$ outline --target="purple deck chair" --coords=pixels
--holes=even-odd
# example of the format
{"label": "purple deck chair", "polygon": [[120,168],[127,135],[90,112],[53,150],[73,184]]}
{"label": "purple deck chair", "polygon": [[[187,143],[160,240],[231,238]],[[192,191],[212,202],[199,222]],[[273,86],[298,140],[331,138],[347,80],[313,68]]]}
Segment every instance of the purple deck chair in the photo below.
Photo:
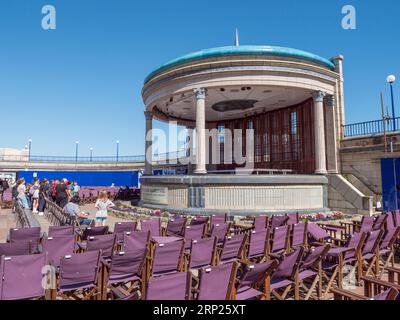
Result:
{"label": "purple deck chair", "polygon": [[49,263],[59,268],[61,258],[67,255],[71,255],[71,254],[75,253],[76,245],[76,239],[74,235],[67,236],[44,237],[43,241],[42,250],[43,252],[47,252],[48,258]]}
{"label": "purple deck chair", "polygon": [[25,255],[8,257],[4,256],[1,257],[0,276],[0,300],[16,300],[38,298],[44,297],[45,293],[42,283],[44,275],[42,273],[47,263],[47,258],[46,254],[37,254],[35,255]]}
{"label": "purple deck chair", "polygon": [[148,283],[145,296],[144,294],[145,300],[155,300],[159,301],[168,300],[189,300],[191,292],[191,272],[178,272],[178,273],[167,275],[161,277],[151,278]]}
{"label": "purple deck chair", "polygon": [[102,252],[102,257],[105,258],[109,258],[112,256],[116,242],[116,235],[114,234],[107,234],[109,235],[90,236],[85,243],[78,243],[78,246],[85,251],[96,251],[101,250]]}
{"label": "purple deck chair", "polygon": [[174,273],[181,271],[185,242],[183,239],[180,241],[170,242],[165,244],[161,243],[155,243],[152,255],[152,261],[151,272],[148,272],[148,275],[156,276]]}
{"label": "purple deck chair", "polygon": [[289,217],[285,215],[273,215],[271,219],[271,227],[274,229],[278,227],[280,227],[286,225],[288,220],[289,220]]}
{"label": "purple deck chair", "polygon": [[186,225],[186,218],[181,218],[177,219],[173,219],[169,220],[167,226],[166,231],[166,235],[169,236],[183,236],[184,232],[184,229]]}
{"label": "purple deck chair", "polygon": [[203,224],[207,224],[209,222],[210,218],[211,217],[205,216],[195,216],[195,217],[191,219],[190,224],[191,225]]}
{"label": "purple deck chair", "polygon": [[396,228],[398,226],[400,226],[400,210],[395,210],[394,217],[395,215],[395,224]]}
{"label": "purple deck chair", "polygon": [[[236,289],[234,292],[234,300],[248,300],[252,299],[261,298],[261,300],[269,300],[268,291],[267,291],[269,283],[270,277],[271,272],[277,267],[277,260],[271,260],[266,262],[255,264],[251,264],[246,266],[244,271],[238,280],[238,284]],[[260,290],[264,287],[263,291]]]}
{"label": "purple deck chair", "polygon": [[[122,251],[115,254],[111,257],[111,261],[103,261],[104,269],[103,298],[105,301],[107,298],[107,289],[110,288],[110,294],[118,299],[122,299],[126,298],[126,293],[131,294],[134,289],[141,288],[142,283],[142,279],[147,253],[148,251],[146,246],[142,248],[126,252]],[[120,288],[127,283],[131,283],[132,285],[122,290]]]}
{"label": "purple deck chair", "polygon": [[53,237],[66,236],[75,235],[75,233],[74,226],[67,225],[65,226],[49,226],[48,233],[48,237]]}
{"label": "purple deck chair", "polygon": [[[85,301],[96,295],[97,297],[100,293],[100,286],[99,275],[101,251],[89,251],[84,253],[68,255],[61,259],[57,289],[59,294],[60,294],[67,299],[77,291],[81,291],[82,289],[86,289],[87,293],[84,298]],[[68,296],[63,293],[70,292]]]}
{"label": "purple deck chair", "polygon": [[375,217],[371,216],[363,216],[363,218],[362,218],[359,230],[356,231],[360,232],[368,232],[372,230],[375,222]]}
{"label": "purple deck chair", "polygon": [[276,227],[273,231],[272,240],[269,254],[273,254],[274,255],[286,253],[287,249],[288,249],[289,239],[290,226],[286,225],[280,227]]}
{"label": "purple deck chair", "polygon": [[96,227],[89,227],[84,230],[82,236],[82,240],[84,240],[84,241],[88,239],[88,237],[95,236],[104,235],[108,234],[109,230],[108,226],[100,226]]}
{"label": "purple deck chair", "polygon": [[224,239],[223,243],[219,257],[219,263],[226,263],[230,262],[235,261],[238,259],[242,259],[246,243],[247,243],[247,234],[239,234],[237,235],[229,236]]}
{"label": "purple deck chair", "polygon": [[252,231],[250,235],[248,252],[247,255],[248,259],[253,260],[263,259],[266,258],[269,251],[269,247],[270,229],[265,229],[261,231]]}
{"label": "purple deck chair", "polygon": [[39,243],[41,236],[40,231],[40,227],[34,227],[32,228],[16,228],[10,229],[9,234],[9,238],[10,242],[25,241],[32,241],[32,244]]}
{"label": "purple deck chair", "polygon": [[118,235],[117,236],[116,240],[118,244],[122,244],[123,243],[124,235],[125,234],[129,235],[134,232],[135,232],[137,225],[137,223],[132,221],[129,221],[125,222],[116,222],[114,226],[114,234]]}
{"label": "purple deck chair", "polygon": [[400,234],[400,227],[392,228],[388,229],[382,238],[379,248],[378,254],[378,258],[382,265],[382,267],[378,267],[379,269],[377,273],[378,278],[381,278],[386,268],[391,264],[392,267],[394,267],[395,261],[395,252],[394,245],[398,238]]}
{"label": "purple deck chair", "polygon": [[153,236],[161,236],[161,219],[152,219],[148,220],[141,220],[141,231],[150,231],[152,237]]}
{"label": "purple deck chair", "polygon": [[297,223],[292,225],[292,227],[291,248],[294,249],[300,246],[302,246],[307,249],[307,222],[305,223]]}
{"label": "purple deck chair", "polygon": [[222,223],[218,224],[213,224],[211,228],[210,238],[211,237],[217,237],[217,241],[220,242],[222,242],[227,235],[228,237],[228,235],[230,231],[231,223]]}
{"label": "purple deck chair", "polygon": [[[319,299],[322,297],[322,282],[323,280],[321,276],[321,263],[327,254],[330,249],[330,243],[323,246],[319,246],[315,248],[311,248],[304,256],[300,264],[299,270],[297,276],[297,281],[296,281],[305,292],[305,296],[304,300],[308,300],[312,295],[315,288],[319,284],[316,297]],[[309,287],[307,287],[306,283],[310,283]]]}
{"label": "purple deck chair", "polygon": [[285,215],[288,217],[287,224],[290,225],[298,224],[300,222],[299,217],[299,213],[290,213]]}
{"label": "purple deck chair", "polygon": [[217,241],[216,237],[212,238],[207,238],[196,240],[191,240],[190,255],[188,265],[188,269],[197,269],[207,267],[213,265],[215,260],[216,252]]}
{"label": "purple deck chair", "polygon": [[[358,263],[359,273],[358,271],[359,278],[361,275],[369,275],[370,272],[377,274],[377,270],[373,271],[373,269],[378,258],[377,254],[377,250],[381,241],[384,231],[380,229],[368,232],[366,237],[365,244],[361,252],[360,259]],[[366,268],[365,274],[363,274],[363,268],[364,264]]]}
{"label": "purple deck chair", "polygon": [[372,231],[373,230],[383,230],[386,224],[386,223],[388,216],[389,215],[384,214],[380,214],[376,219],[373,225]]}
{"label": "purple deck chair", "polygon": [[129,251],[142,249],[148,247],[148,246],[150,239],[150,231],[138,231],[134,232],[129,235],[125,234],[124,236],[123,243],[123,250],[125,251]]}
{"label": "purple deck chair", "polygon": [[223,264],[222,265],[201,269],[199,275],[199,284],[198,289],[197,300],[231,300],[233,292],[234,284],[235,279],[237,270],[237,265],[236,261],[231,263]]}
{"label": "purple deck chair", "polygon": [[185,244],[185,249],[186,249],[190,248],[192,239],[193,240],[198,240],[202,239],[205,233],[206,228],[206,224],[205,223],[201,224],[189,225],[184,228],[184,237],[186,245]]}
{"label": "purple deck chair", "polygon": [[393,212],[388,212],[386,213],[387,217],[386,222],[387,230],[394,229],[396,228],[396,222],[395,213]]}
{"label": "purple deck chair", "polygon": [[7,243],[0,243],[0,256],[11,256],[28,255],[32,253],[31,248],[31,243],[30,241],[24,242],[26,241],[17,241],[19,242]]}
{"label": "purple deck chair", "polygon": [[261,231],[266,229],[267,227],[268,229],[269,218],[268,216],[264,216],[260,215],[261,216],[256,216],[254,219],[253,226],[253,230],[256,231]]}
{"label": "purple deck chair", "polygon": [[283,260],[279,264],[276,270],[272,275],[268,295],[273,295],[280,300],[284,300],[290,292],[294,289],[295,292],[294,297],[295,301],[299,299],[298,287],[296,288],[295,276],[298,271],[300,262],[302,258],[304,251],[304,247],[300,247],[293,252],[283,257]]}
{"label": "purple deck chair", "polygon": [[330,239],[331,237],[324,229],[315,223],[309,222],[307,225],[307,231],[311,239],[310,240],[311,243],[315,241],[324,241]]}
{"label": "purple deck chair", "polygon": [[[344,247],[334,247],[329,250],[325,258],[322,262],[322,270],[324,278],[327,280],[327,283],[325,291],[323,295],[324,296],[328,293],[335,281],[337,282],[337,286],[341,288],[342,284],[341,280],[344,272],[341,268],[347,265],[352,265],[353,267],[350,272],[355,272],[358,262],[357,257],[361,254],[361,250],[364,244],[366,236],[366,233],[356,233],[349,236],[346,243]],[[340,261],[343,261],[341,266]]]}
{"label": "purple deck chair", "polygon": [[218,224],[227,223],[228,221],[228,214],[213,214],[211,217],[211,224]]}

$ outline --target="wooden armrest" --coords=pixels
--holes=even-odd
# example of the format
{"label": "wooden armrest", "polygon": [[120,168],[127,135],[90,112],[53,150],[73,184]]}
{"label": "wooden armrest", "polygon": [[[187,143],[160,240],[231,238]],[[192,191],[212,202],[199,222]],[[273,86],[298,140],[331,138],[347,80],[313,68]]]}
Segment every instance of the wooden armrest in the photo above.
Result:
{"label": "wooden armrest", "polygon": [[330,292],[333,293],[335,298],[339,296],[342,297],[347,298],[351,300],[370,300],[370,299],[364,296],[354,293],[350,291],[337,288],[332,288],[331,287]]}
{"label": "wooden armrest", "polygon": [[400,285],[393,283],[377,279],[378,278],[375,278],[367,276],[361,276],[360,280],[364,281],[364,285],[369,284],[373,284],[384,287],[389,288],[393,288],[397,290],[400,290]]}
{"label": "wooden armrest", "polygon": [[385,270],[395,273],[400,273],[400,268],[392,267],[386,267]]}

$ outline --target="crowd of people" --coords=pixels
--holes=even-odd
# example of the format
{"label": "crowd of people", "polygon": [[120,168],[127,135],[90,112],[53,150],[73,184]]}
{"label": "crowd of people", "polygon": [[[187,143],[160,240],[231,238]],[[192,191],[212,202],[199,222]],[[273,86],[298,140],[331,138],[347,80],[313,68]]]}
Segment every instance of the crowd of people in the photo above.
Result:
{"label": "crowd of people", "polygon": [[44,179],[41,181],[37,178],[34,179],[31,184],[26,184],[24,178],[20,178],[16,183],[12,190],[14,200],[20,203],[25,209],[31,209],[34,214],[43,215],[46,205],[46,199],[52,200],[54,202],[63,209],[64,213],[76,216],[81,224],[88,225],[92,225],[105,226],[109,208],[114,206],[113,202],[109,200],[107,191],[101,191],[95,204],[95,207],[97,211],[95,220],[89,218],[89,214],[81,210],[79,206],[80,200],[79,195],[80,187],[77,181],[69,181],[65,178],[60,180],[52,180]]}

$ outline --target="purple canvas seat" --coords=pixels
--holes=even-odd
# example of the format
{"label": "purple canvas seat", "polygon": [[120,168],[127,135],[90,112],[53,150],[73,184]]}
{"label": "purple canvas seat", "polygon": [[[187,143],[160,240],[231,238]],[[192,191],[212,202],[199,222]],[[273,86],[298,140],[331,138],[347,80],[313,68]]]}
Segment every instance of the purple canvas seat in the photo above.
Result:
{"label": "purple canvas seat", "polygon": [[134,232],[129,235],[125,234],[124,236],[123,245],[123,250],[126,251],[130,251],[135,250],[142,249],[149,246],[148,245],[150,240],[150,231],[138,231]]}
{"label": "purple canvas seat", "polygon": [[311,239],[315,241],[322,241],[327,240],[331,238],[329,234],[321,227],[315,223],[309,222],[307,225],[307,231]]}
{"label": "purple canvas seat", "polygon": [[[376,259],[378,259],[377,252],[379,245],[383,235],[384,231],[380,229],[368,232],[366,237],[365,244],[363,248],[359,257],[360,261],[358,263],[359,272],[357,273],[361,276],[362,275],[368,275],[372,272],[376,274],[377,270],[373,271],[375,264]],[[366,269],[365,273],[363,273],[363,267],[367,268]]]}
{"label": "purple canvas seat", "polygon": [[289,217],[285,215],[273,215],[271,219],[271,228],[276,229],[274,228],[280,227],[286,225],[288,220],[289,220]]}
{"label": "purple canvas seat", "polygon": [[232,262],[216,266],[200,269],[199,278],[199,285],[197,291],[197,300],[232,300],[232,293],[234,286],[234,280],[236,276],[237,268],[237,262]]}
{"label": "purple canvas seat", "polygon": [[169,236],[183,236],[184,232],[184,228],[186,227],[186,218],[182,217],[181,217],[177,219],[173,219],[169,220],[167,226],[166,231],[166,235]]}
{"label": "purple canvas seat", "polygon": [[70,235],[68,236],[63,236],[45,237],[43,238],[42,251],[47,253],[49,263],[57,267],[60,265],[60,261],[62,257],[75,253],[76,247],[76,239],[74,235]]}
{"label": "purple canvas seat", "polygon": [[214,214],[211,217],[211,221],[209,222],[213,225],[214,224],[220,224],[227,223],[228,221],[228,214]]}
{"label": "purple canvas seat", "polygon": [[222,242],[225,238],[229,234],[231,225],[230,223],[222,223],[218,224],[213,224],[211,228],[210,237],[217,237],[217,241],[220,242]]}
{"label": "purple canvas seat", "polygon": [[190,224],[191,225],[203,224],[207,224],[209,222],[210,218],[211,217],[205,216],[195,216],[195,217],[191,219]]}
{"label": "purple canvas seat", "polygon": [[178,273],[167,275],[160,277],[151,278],[148,283],[144,300],[155,300],[159,301],[168,300],[189,300],[191,292],[191,272],[178,272]]}
{"label": "purple canvas seat", "polygon": [[395,212],[387,212],[386,215],[387,215],[386,224],[386,228],[387,230],[391,229],[395,229],[396,227],[396,221]]}
{"label": "purple canvas seat", "polygon": [[30,241],[24,242],[26,241],[16,241],[18,242],[8,243],[0,243],[0,256],[11,256],[28,255],[32,253],[31,247],[31,243]]}
{"label": "purple canvas seat", "polygon": [[268,228],[269,221],[269,217],[268,216],[264,216],[260,215],[255,217],[253,223],[253,230],[256,231],[262,231]]}
{"label": "purple canvas seat", "polygon": [[[58,293],[64,298],[67,299],[75,297],[75,299],[79,299],[78,295],[84,289],[86,294],[84,297],[85,300],[99,295],[101,290],[100,286],[99,275],[101,251],[89,251],[84,253],[74,254],[66,256],[61,259],[60,266],[57,289]],[[70,292],[67,296],[65,292]]]}
{"label": "purple canvas seat", "polygon": [[394,214],[395,220],[395,225],[396,227],[400,226],[400,210],[395,210]]}
{"label": "purple canvas seat", "polygon": [[[143,248],[125,252],[124,250],[113,255],[112,256],[110,261],[103,260],[104,270],[104,280],[102,294],[103,292],[103,299],[106,300],[108,295],[108,289],[112,298],[122,299],[131,294],[134,290],[141,289],[142,283],[142,279],[147,253],[148,252],[147,247],[143,247]],[[129,288],[124,285],[128,283],[130,283]]]}
{"label": "purple canvas seat", "polygon": [[296,282],[295,276],[298,270],[300,262],[302,258],[304,251],[304,247],[300,247],[293,252],[283,257],[276,270],[272,275],[269,290],[271,291],[267,294],[271,295],[280,300],[284,300],[293,289],[295,292],[294,297],[295,301],[299,299],[298,287]]}
{"label": "purple canvas seat", "polygon": [[270,248],[270,252],[267,254],[282,254],[286,252],[288,248],[289,240],[289,238],[290,226],[286,225],[283,226],[274,228],[273,231],[271,244]]}
{"label": "purple canvas seat", "polygon": [[[320,275],[321,273],[321,261],[323,260],[330,249],[330,243],[325,245],[316,247],[312,247],[309,251],[304,254],[302,259],[300,263],[299,270],[297,274],[297,279],[295,282],[299,284],[299,288],[303,290],[305,295],[304,300],[308,300],[312,295],[314,290],[317,286],[319,284],[315,297],[319,300],[322,296],[322,282],[323,280]],[[307,287],[308,283],[310,285]]]}
{"label": "purple canvas seat", "polygon": [[388,216],[386,214],[382,214],[378,216],[374,222],[372,230],[383,230],[386,224],[386,223]]}
{"label": "purple canvas seat", "polygon": [[368,232],[372,230],[375,222],[375,217],[371,216],[363,216],[362,220],[361,221],[360,228],[356,231],[361,232]]}
{"label": "purple canvas seat", "polygon": [[186,249],[190,247],[192,239],[193,240],[198,240],[202,239],[205,233],[206,228],[206,224],[204,223],[202,224],[189,225],[184,228],[184,234],[183,236],[185,240],[186,246],[185,250]]}
{"label": "purple canvas seat", "polygon": [[248,254],[247,252],[248,259],[252,260],[257,259],[264,259],[269,251],[269,245],[270,229],[265,229],[261,231],[252,231],[250,235],[249,241]]}
{"label": "purple canvas seat", "polygon": [[234,293],[234,300],[248,300],[258,298],[262,300],[266,299],[269,300],[268,289],[269,281],[271,272],[277,267],[277,260],[271,260],[262,263],[246,265],[244,271],[240,277],[237,282],[237,287]]}
{"label": "purple canvas seat", "polygon": [[67,225],[65,226],[49,226],[48,233],[48,237],[53,237],[66,236],[75,235],[75,233],[74,226]]}
{"label": "purple canvas seat", "polygon": [[243,255],[246,243],[247,243],[247,234],[236,234],[238,235],[229,236],[224,239],[220,254],[219,255],[219,263],[226,263],[231,262],[235,260],[244,258]]}
{"label": "purple canvas seat", "polygon": [[300,221],[299,217],[299,213],[290,213],[285,215],[288,217],[287,224],[290,225],[298,224]]}
{"label": "purple canvas seat", "polygon": [[378,278],[381,278],[386,268],[391,264],[393,268],[395,263],[394,257],[395,259],[395,250],[394,245],[400,234],[400,227],[396,228],[391,228],[386,231],[379,246],[378,255],[379,262],[378,267],[377,274]]}
{"label": "purple canvas seat", "polygon": [[87,240],[89,236],[90,237],[95,236],[104,235],[108,234],[109,230],[108,226],[98,226],[96,227],[89,227],[84,230],[81,237],[82,240]]}
{"label": "purple canvas seat", "polygon": [[45,293],[42,283],[44,276],[42,273],[47,263],[47,258],[46,254],[36,254],[34,255],[24,255],[7,257],[2,255],[1,259],[0,272],[0,300],[16,300],[38,298],[44,297]]}
{"label": "purple canvas seat", "polygon": [[216,257],[217,240],[215,236],[214,238],[207,238],[196,240],[191,241],[190,253],[188,265],[188,269],[197,269],[207,267],[213,265]]}
{"label": "purple canvas seat", "polygon": [[352,273],[356,271],[358,261],[357,258],[361,254],[361,250],[363,246],[365,241],[366,235],[365,233],[356,233],[349,236],[346,243],[343,247],[332,247],[328,252],[325,258],[322,262],[322,268],[323,276],[327,283],[325,291],[323,295],[325,296],[329,291],[336,280],[337,286],[341,287],[342,283],[341,279],[344,274],[344,270],[343,268],[347,265],[353,266],[350,271]]}
{"label": "purple canvas seat", "polygon": [[161,219],[160,219],[156,218],[158,219],[142,220],[141,221],[141,231],[150,231],[152,237],[153,236],[161,236]]}
{"label": "purple canvas seat", "polygon": [[291,248],[294,249],[300,246],[302,246],[307,249],[307,223],[297,223],[292,225],[291,245]]}
{"label": "purple canvas seat", "polygon": [[113,254],[116,242],[116,235],[114,234],[109,234],[107,235],[91,236],[87,238],[87,241],[83,243],[78,243],[78,245],[82,250],[87,251],[96,251],[101,250],[102,252],[102,257],[105,258],[109,258]]}
{"label": "purple canvas seat", "polygon": [[183,239],[180,241],[176,241],[168,243],[154,243],[151,258],[151,271],[147,273],[150,275],[157,276],[181,271],[182,267],[183,255],[185,243]]}
{"label": "purple canvas seat", "polygon": [[35,227],[31,228],[16,228],[10,229],[9,234],[9,238],[10,242],[25,241],[30,241],[33,243],[31,244],[39,243],[41,236],[40,231],[40,227]]}
{"label": "purple canvas seat", "polygon": [[129,221],[125,222],[116,222],[114,226],[114,234],[118,235],[116,240],[118,244],[122,244],[123,243],[124,235],[125,234],[129,235],[134,232],[135,232],[137,224],[137,223],[132,221]]}

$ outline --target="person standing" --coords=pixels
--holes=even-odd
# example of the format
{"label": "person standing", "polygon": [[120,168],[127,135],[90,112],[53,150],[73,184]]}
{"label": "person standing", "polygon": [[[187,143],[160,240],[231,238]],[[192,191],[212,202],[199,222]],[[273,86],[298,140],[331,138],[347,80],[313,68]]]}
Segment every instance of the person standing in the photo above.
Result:
{"label": "person standing", "polygon": [[72,196],[79,196],[80,186],[79,186],[77,181],[74,181],[72,191]]}
{"label": "person standing", "polygon": [[40,187],[39,180],[37,179],[35,179],[31,188],[30,193],[32,196],[32,207],[33,213],[38,213],[39,201],[39,193]]}
{"label": "person standing", "polygon": [[40,186],[39,195],[39,215],[43,215],[46,204],[46,200],[44,199],[49,199],[50,187],[49,181],[46,179],[44,179],[41,184]]}
{"label": "person standing", "polygon": [[99,226],[105,226],[107,220],[108,214],[108,209],[111,207],[115,206],[114,203],[109,200],[107,191],[104,190],[99,193],[99,196],[96,202],[95,207],[97,209],[96,216],[96,225]]}
{"label": "person standing", "polygon": [[18,202],[24,207],[22,208],[30,209],[30,207],[27,198],[26,191],[25,180],[22,178],[17,181],[17,194],[18,192],[17,198]]}
{"label": "person standing", "polygon": [[63,179],[56,187],[56,204],[60,206],[62,208],[67,204],[70,197],[68,188],[66,184],[66,179]]}

